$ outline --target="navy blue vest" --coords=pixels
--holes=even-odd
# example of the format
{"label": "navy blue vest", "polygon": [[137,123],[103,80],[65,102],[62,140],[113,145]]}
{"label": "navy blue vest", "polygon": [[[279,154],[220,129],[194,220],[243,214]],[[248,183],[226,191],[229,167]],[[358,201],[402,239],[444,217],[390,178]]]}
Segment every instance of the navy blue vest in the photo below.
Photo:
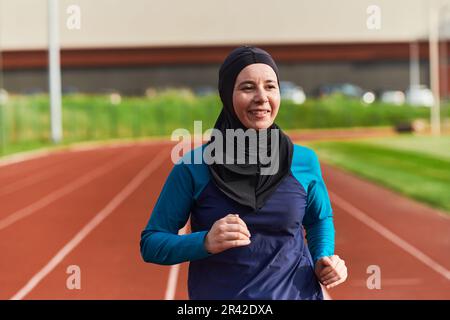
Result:
{"label": "navy blue vest", "polygon": [[238,213],[246,224],[252,236],[250,245],[246,246],[233,248],[190,263],[188,287],[190,299],[322,299],[322,292],[314,274],[312,258],[304,241],[302,223],[306,206],[306,192],[297,180],[290,174],[284,179],[276,190],[267,201],[263,208],[255,211],[240,204],[222,194],[211,180],[193,206],[191,213],[191,227],[193,232],[210,229],[215,222],[230,213]]}
{"label": "navy blue vest", "polygon": [[[143,259],[147,262],[169,265],[189,261],[188,292],[191,299],[323,299],[322,291],[314,272],[314,264],[320,257],[334,255],[334,229],[331,206],[326,188],[321,175],[319,162],[313,150],[294,144],[294,152],[290,175],[286,176],[262,208],[256,211],[240,204],[229,198],[218,189],[211,178],[206,164],[182,163],[175,165],[164,185],[146,228],[141,235],[141,252]],[[217,254],[209,254],[204,247],[204,239],[214,222],[231,213],[238,214],[245,222],[251,234],[251,244],[226,250]],[[185,225],[190,216],[192,234],[178,235],[178,231]],[[183,158],[193,160],[193,154],[201,158],[202,145]],[[304,227],[306,231],[307,245],[304,239]]]}

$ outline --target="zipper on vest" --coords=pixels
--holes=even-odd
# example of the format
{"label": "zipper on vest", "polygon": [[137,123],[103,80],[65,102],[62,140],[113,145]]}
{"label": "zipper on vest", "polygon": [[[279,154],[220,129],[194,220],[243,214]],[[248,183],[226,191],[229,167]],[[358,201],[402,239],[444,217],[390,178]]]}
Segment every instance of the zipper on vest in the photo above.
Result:
{"label": "zipper on vest", "polygon": [[[256,178],[256,182],[255,186],[259,185],[258,184],[259,179],[261,171],[260,164],[261,163],[257,162],[257,167]],[[260,208],[258,208],[256,197],[256,187],[255,189],[255,213],[257,213],[258,212]]]}

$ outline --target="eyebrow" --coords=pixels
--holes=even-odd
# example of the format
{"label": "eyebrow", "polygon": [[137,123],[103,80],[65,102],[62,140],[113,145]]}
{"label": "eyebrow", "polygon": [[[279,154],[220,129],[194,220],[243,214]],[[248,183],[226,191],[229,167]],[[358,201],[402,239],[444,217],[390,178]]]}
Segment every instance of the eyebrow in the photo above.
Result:
{"label": "eyebrow", "polygon": [[[255,82],[251,80],[246,80],[242,81],[240,84],[239,82],[239,86],[246,84],[254,84]],[[276,83],[276,81],[271,79],[267,80],[266,79],[265,83]]]}

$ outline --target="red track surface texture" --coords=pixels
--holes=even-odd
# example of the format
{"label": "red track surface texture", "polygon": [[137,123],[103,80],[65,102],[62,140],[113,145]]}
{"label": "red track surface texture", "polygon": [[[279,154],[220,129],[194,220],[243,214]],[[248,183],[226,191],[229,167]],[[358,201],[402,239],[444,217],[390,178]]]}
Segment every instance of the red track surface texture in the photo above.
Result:
{"label": "red track surface texture", "polygon": [[[146,223],[163,184],[172,165],[170,158],[170,144],[140,144],[93,150],[62,152],[0,167],[0,299],[187,299],[187,263],[176,266],[161,266],[143,263],[139,251],[140,233]],[[322,168],[335,213],[336,241],[336,253],[346,260],[350,272],[347,282],[329,291],[332,299],[450,299],[450,219],[441,213],[324,164]],[[366,282],[371,275],[366,269],[374,264],[381,270],[381,289],[368,289]],[[67,268],[73,264],[80,268],[80,289],[69,289]]]}

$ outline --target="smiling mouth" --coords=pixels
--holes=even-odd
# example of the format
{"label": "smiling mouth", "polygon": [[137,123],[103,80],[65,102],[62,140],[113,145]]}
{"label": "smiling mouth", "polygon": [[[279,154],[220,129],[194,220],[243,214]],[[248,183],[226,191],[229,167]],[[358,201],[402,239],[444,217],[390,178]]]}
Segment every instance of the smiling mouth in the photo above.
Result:
{"label": "smiling mouth", "polygon": [[265,116],[270,114],[270,110],[251,110],[247,112],[252,116],[257,118],[261,118],[265,117]]}

